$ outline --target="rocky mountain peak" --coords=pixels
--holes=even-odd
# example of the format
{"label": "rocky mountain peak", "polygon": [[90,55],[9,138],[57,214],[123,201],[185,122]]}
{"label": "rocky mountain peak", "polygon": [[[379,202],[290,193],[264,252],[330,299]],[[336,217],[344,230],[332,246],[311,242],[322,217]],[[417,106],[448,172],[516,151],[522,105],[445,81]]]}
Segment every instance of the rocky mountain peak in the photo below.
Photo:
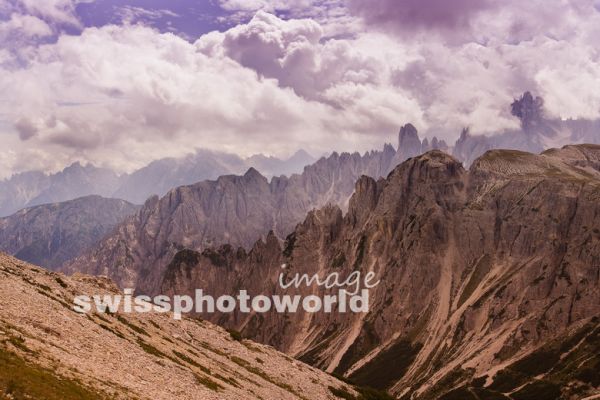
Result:
{"label": "rocky mountain peak", "polygon": [[244,175],[245,180],[249,182],[255,181],[253,182],[261,181],[268,182],[267,178],[262,175],[258,170],[253,167],[250,167]]}
{"label": "rocky mountain peak", "polygon": [[411,140],[415,138],[418,138],[418,132],[415,126],[411,123],[408,123],[401,127],[399,134],[399,140],[401,144],[407,140]]}
{"label": "rocky mountain peak", "polygon": [[544,113],[544,100],[540,97],[535,97],[527,90],[519,99],[515,99],[511,106],[511,111],[512,115],[520,119],[523,130],[528,133],[534,125],[538,125],[543,121]]}
{"label": "rocky mountain peak", "polygon": [[350,200],[348,212],[348,216],[353,219],[356,223],[365,220],[366,216],[376,207],[383,187],[383,180],[377,181],[370,177],[362,175],[356,183],[354,193]]}
{"label": "rocky mountain peak", "polygon": [[64,171],[72,171],[82,169],[84,168],[81,163],[80,161],[75,161],[70,165],[65,168]]}
{"label": "rocky mountain peak", "polygon": [[288,161],[295,161],[299,160],[303,161],[309,159],[313,159],[313,158],[307,151],[303,149],[298,149],[289,159],[288,157]]}
{"label": "rocky mountain peak", "polygon": [[157,195],[153,195],[149,197],[148,197],[144,203],[144,207],[147,208],[151,208],[155,206],[159,199],[159,196]]}
{"label": "rocky mountain peak", "polygon": [[421,141],[417,130],[414,125],[408,123],[401,128],[399,135],[398,151],[394,158],[395,163],[398,164],[410,158],[414,157],[431,150],[438,150],[447,151],[449,148],[445,141],[438,139],[435,135],[431,140],[425,138]]}
{"label": "rocky mountain peak", "polygon": [[392,145],[393,144],[387,143],[384,144],[383,152],[384,154],[389,155],[395,155],[396,151]]}
{"label": "rocky mountain peak", "polygon": [[464,169],[461,162],[456,159],[452,156],[440,150],[431,150],[404,163],[398,166],[392,171],[391,175],[398,174],[404,174],[407,181],[441,181],[450,177],[455,177],[464,172]]}
{"label": "rocky mountain peak", "polygon": [[265,240],[265,244],[268,246],[279,246],[279,240],[273,230],[269,230],[269,231],[266,236]]}
{"label": "rocky mountain peak", "polygon": [[401,127],[399,134],[398,152],[401,152],[402,156],[408,158],[413,157],[421,153],[421,148],[422,144],[419,138],[418,132],[415,126],[409,123]]}

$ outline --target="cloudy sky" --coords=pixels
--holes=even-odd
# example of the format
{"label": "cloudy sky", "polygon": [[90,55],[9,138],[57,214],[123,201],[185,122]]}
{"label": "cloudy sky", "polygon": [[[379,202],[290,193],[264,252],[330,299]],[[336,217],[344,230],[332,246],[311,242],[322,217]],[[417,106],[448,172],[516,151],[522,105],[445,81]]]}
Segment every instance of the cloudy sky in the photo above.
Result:
{"label": "cloudy sky", "polygon": [[489,134],[517,126],[507,107],[514,98],[527,89],[545,98],[547,113],[560,118],[600,118],[600,0],[127,0],[0,0],[0,177],[32,168],[53,171],[77,159],[127,172],[159,157],[182,155],[197,147],[233,152],[245,156],[259,152],[283,157],[302,147],[316,155],[333,150],[367,150],[394,141],[400,125],[412,121],[424,136],[438,135],[453,143],[462,127],[469,126],[475,134]]}

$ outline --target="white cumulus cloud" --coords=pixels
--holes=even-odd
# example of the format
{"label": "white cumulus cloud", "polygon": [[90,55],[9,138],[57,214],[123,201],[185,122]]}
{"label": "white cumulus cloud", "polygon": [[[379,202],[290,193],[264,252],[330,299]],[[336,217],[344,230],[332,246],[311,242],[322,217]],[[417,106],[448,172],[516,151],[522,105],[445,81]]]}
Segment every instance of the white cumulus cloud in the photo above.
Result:
{"label": "white cumulus cloud", "polygon": [[[555,0],[562,19],[536,2],[539,12],[530,4],[507,3],[503,8],[479,8],[469,16],[469,38],[449,43],[439,34],[428,37],[422,29],[435,29],[434,24],[421,23],[415,35],[362,27],[352,15],[345,14],[339,1],[278,2],[258,0],[248,2],[222,1],[224,8],[253,13],[252,18],[225,31],[205,34],[192,43],[176,35],[133,24],[83,29],[80,35],[58,34],[56,40],[39,43],[25,41],[14,51],[0,48],[0,133],[5,148],[0,150],[1,175],[28,168],[57,169],[76,159],[129,171],[159,157],[183,155],[196,146],[247,155],[257,152],[286,155],[301,147],[318,154],[332,150],[365,150],[381,147],[385,141],[394,141],[399,125],[412,121],[425,136],[436,135],[452,143],[466,125],[475,133],[490,134],[517,126],[508,105],[526,89],[544,97],[549,115],[560,117],[600,118],[600,63],[597,45],[600,35],[600,14],[591,4]],[[48,19],[66,21],[74,18],[72,1],[54,0],[47,3],[19,0],[18,10],[13,7],[0,25],[0,36],[20,31],[19,38],[46,36],[53,27]],[[352,35],[336,35],[331,21],[352,20]],[[556,22],[545,29],[540,18]],[[275,12],[288,12],[291,18],[276,17]],[[422,14],[427,22],[437,15]],[[316,10],[304,12],[309,2]]]}

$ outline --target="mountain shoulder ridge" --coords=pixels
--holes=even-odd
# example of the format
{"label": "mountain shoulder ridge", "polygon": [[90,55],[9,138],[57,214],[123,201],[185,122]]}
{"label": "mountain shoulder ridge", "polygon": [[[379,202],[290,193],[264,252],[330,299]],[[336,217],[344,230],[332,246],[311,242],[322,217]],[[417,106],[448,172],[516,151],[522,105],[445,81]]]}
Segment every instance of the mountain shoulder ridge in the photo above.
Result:
{"label": "mountain shoulder ridge", "polygon": [[560,149],[549,149],[540,154],[536,154],[515,150],[505,150],[501,149],[489,150],[473,162],[470,170],[475,173],[490,174],[507,177],[513,175],[537,177],[541,175],[551,177],[587,180],[595,180],[600,178],[600,146],[596,145],[582,144],[566,146]]}

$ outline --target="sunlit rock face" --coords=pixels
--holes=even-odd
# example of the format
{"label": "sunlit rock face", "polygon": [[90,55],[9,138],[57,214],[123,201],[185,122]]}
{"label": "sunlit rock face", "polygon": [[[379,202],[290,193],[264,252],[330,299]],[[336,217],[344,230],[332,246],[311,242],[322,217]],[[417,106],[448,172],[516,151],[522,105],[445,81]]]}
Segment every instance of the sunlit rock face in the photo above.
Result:
{"label": "sunlit rock face", "polygon": [[[329,274],[336,271],[345,277],[353,271],[375,272],[381,283],[370,291],[370,313],[334,313],[201,314],[202,318],[242,331],[245,335],[269,344],[314,365],[409,398],[436,399],[455,388],[487,394],[509,393],[531,383],[569,392],[570,383],[583,393],[596,393],[595,383],[584,375],[599,359],[589,351],[598,344],[600,237],[600,146],[580,145],[538,154],[499,150],[487,152],[467,170],[454,158],[436,150],[402,163],[385,179],[360,178],[345,214],[338,207],[329,206],[310,212],[281,245],[273,234],[255,244],[249,252],[229,246],[176,256],[169,265],[160,290],[166,294],[191,293],[198,287],[213,295],[234,294],[242,287],[252,295],[291,293],[281,289],[276,281],[285,263],[287,273]],[[301,288],[296,293],[324,295],[329,291],[314,286]],[[584,354],[589,358],[582,364],[569,364]],[[584,349],[576,344],[585,337],[587,341]],[[532,360],[544,358],[540,366]],[[518,374],[505,382],[507,374]]]}

